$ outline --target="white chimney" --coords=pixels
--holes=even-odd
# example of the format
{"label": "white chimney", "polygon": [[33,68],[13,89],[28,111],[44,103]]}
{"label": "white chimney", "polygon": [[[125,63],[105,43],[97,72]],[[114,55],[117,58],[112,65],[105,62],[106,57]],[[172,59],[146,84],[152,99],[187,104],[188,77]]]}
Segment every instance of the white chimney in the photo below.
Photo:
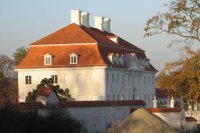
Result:
{"label": "white chimney", "polygon": [[87,12],[82,12],[81,15],[81,24],[89,28],[89,13]]}
{"label": "white chimney", "polygon": [[103,19],[105,19],[101,16],[95,16],[94,24],[95,22],[94,27],[102,31],[104,31],[103,26]]}
{"label": "white chimney", "polygon": [[72,9],[74,10],[71,10],[71,23],[74,23],[78,25],[81,25],[81,11],[76,9]]}
{"label": "white chimney", "polygon": [[111,19],[107,18],[104,18],[103,21],[103,27],[106,32],[110,33],[111,32],[110,29],[110,23]]}

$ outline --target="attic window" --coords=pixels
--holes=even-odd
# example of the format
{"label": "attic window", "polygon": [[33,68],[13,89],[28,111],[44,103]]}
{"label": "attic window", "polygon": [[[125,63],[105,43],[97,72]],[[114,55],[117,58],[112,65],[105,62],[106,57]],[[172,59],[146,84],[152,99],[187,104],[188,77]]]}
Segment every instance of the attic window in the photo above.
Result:
{"label": "attic window", "polygon": [[52,65],[52,56],[53,55],[48,54],[44,55],[44,65]]}
{"label": "attic window", "polygon": [[78,62],[78,55],[74,53],[73,53],[71,54],[70,55],[70,64],[77,64]]}

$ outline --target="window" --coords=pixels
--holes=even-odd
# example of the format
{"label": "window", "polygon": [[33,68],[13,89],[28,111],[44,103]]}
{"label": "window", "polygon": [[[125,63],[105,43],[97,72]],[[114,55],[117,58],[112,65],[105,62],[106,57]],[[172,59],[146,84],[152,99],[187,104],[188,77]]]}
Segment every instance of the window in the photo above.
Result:
{"label": "window", "polygon": [[132,88],[134,88],[134,76],[132,76]]}
{"label": "window", "polygon": [[109,81],[109,74],[107,74],[107,84]]}
{"label": "window", "polygon": [[117,83],[119,83],[119,75],[117,73]]}
{"label": "window", "polygon": [[115,100],[115,95],[113,95],[113,100]]}
{"label": "window", "polygon": [[122,75],[122,85],[124,82],[124,75]]}
{"label": "window", "polygon": [[120,100],[120,96],[118,94],[117,99],[118,100]]}
{"label": "window", "polygon": [[[81,93],[85,91],[85,80],[84,75],[80,74],[77,74],[77,86],[79,93]],[[91,88],[96,88],[94,86],[95,84],[90,81],[91,83]],[[93,75],[92,73],[93,76],[90,77],[93,78],[94,77],[94,73]],[[95,81],[94,80],[94,82],[95,82]]]}
{"label": "window", "polygon": [[134,93],[132,96],[132,100],[134,100]]}
{"label": "window", "polygon": [[144,84],[146,84],[146,77],[144,77]]}
{"label": "window", "polygon": [[146,95],[145,93],[144,98],[145,103],[147,103],[147,100]]}
{"label": "window", "polygon": [[150,94],[148,94],[148,102],[146,103],[150,104],[151,100],[150,99]]}
{"label": "window", "polygon": [[51,77],[53,81],[53,83],[58,83],[58,76],[56,75],[52,75]]}
{"label": "window", "polygon": [[48,54],[44,55],[44,65],[52,65],[52,56],[53,55]]}
{"label": "window", "polygon": [[151,78],[152,84],[154,84],[154,80],[153,77]]}
{"label": "window", "polygon": [[114,84],[114,74],[112,74],[112,81]]}
{"label": "window", "polygon": [[71,54],[70,55],[70,64],[77,64],[78,62],[78,55],[74,53],[73,53]]}
{"label": "window", "polygon": [[124,100],[124,95],[121,95],[121,100]]}
{"label": "window", "polygon": [[25,84],[31,84],[31,80],[32,82],[31,77],[31,76],[25,76]]}
{"label": "window", "polygon": [[107,100],[109,100],[109,95],[107,95]]}

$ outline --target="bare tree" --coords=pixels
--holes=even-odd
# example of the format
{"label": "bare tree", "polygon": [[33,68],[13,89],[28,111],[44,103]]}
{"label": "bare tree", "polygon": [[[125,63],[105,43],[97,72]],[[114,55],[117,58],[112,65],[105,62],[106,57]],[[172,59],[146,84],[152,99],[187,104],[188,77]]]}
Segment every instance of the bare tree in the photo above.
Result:
{"label": "bare tree", "polygon": [[4,76],[2,77],[9,78],[13,78],[14,76],[14,63],[13,62],[8,56],[4,55],[0,55],[0,73]]}
{"label": "bare tree", "polygon": [[4,106],[4,104],[8,105],[8,102],[10,105],[10,103],[12,104],[17,102],[17,97],[18,99],[17,92],[17,85],[16,80],[13,80],[14,76],[15,76],[14,67],[13,61],[7,56],[5,55],[0,55],[0,106]]}

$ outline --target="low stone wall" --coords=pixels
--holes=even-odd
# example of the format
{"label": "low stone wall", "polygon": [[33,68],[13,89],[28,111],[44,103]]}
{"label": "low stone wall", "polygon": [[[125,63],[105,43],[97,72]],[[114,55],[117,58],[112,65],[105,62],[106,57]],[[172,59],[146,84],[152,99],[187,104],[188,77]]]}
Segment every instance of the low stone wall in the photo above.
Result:
{"label": "low stone wall", "polygon": [[[165,121],[169,124],[176,128],[181,130],[182,126],[181,122],[185,119],[185,113],[184,109],[180,108],[144,108],[147,110],[159,117],[163,120]],[[135,111],[135,109],[132,109],[131,112]]]}
{"label": "low stone wall", "polygon": [[[121,121],[127,116],[129,115],[131,108],[143,108],[145,107],[145,103],[141,100],[130,100],[126,101],[81,101],[61,102],[57,106],[67,112],[73,117],[83,122],[84,125],[89,133],[99,133],[110,127],[115,124],[119,123]],[[38,110],[41,112],[39,113],[45,112],[46,107],[40,103],[20,103],[18,107],[19,109],[24,110]]]}
{"label": "low stone wall", "polygon": [[192,117],[196,119],[197,120],[197,124],[200,124],[200,111],[186,111],[185,113],[186,117]]}

